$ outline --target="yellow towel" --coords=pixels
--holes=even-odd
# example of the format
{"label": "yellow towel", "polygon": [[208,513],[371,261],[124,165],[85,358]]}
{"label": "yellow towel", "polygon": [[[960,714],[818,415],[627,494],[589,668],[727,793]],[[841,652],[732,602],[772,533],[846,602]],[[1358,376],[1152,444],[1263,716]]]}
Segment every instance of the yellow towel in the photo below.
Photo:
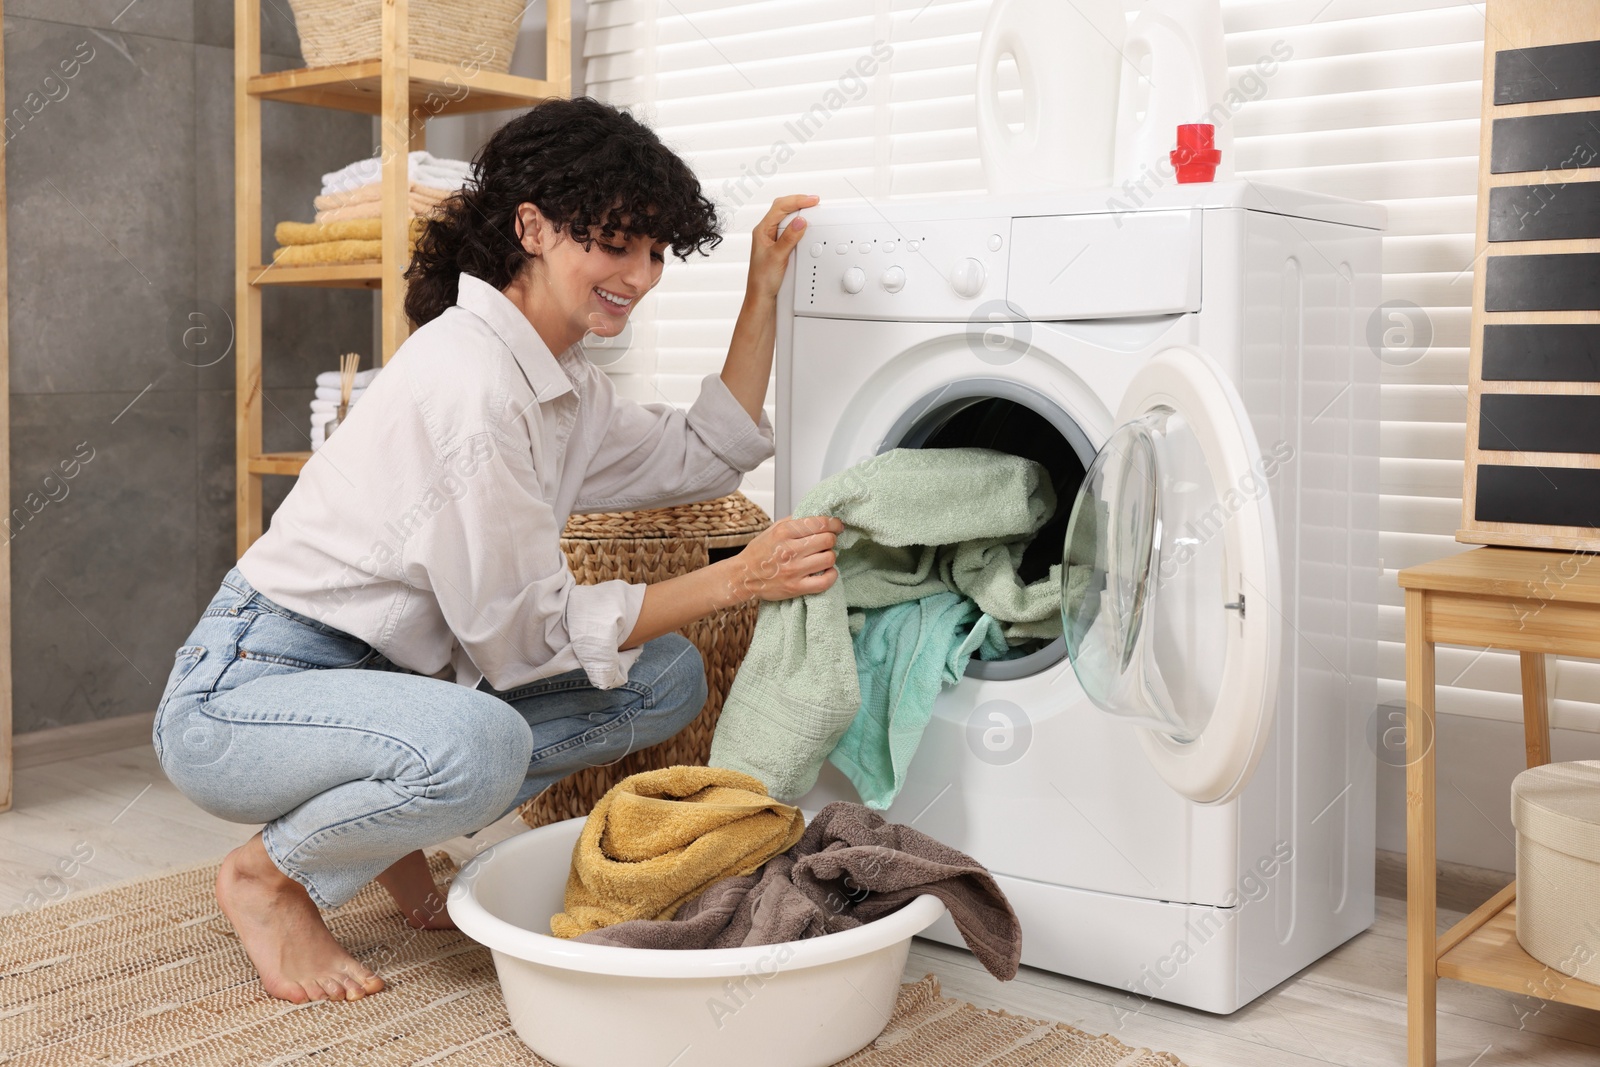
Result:
{"label": "yellow towel", "polygon": [[575,845],[565,893],[565,911],[551,917],[552,934],[564,939],[631,919],[671,919],[680,906],[720,879],[753,873],[773,857],[793,847],[805,830],[801,810],[770,798],[760,780],[737,771],[697,766],[675,766],[628,776],[611,788],[594,806]]}
{"label": "yellow towel", "polygon": [[280,222],[275,227],[274,235],[279,245],[298,245],[347,240],[377,240],[381,238],[381,219],[357,219],[322,223]]}
{"label": "yellow towel", "polygon": [[331,240],[308,244],[285,245],[274,250],[273,261],[275,265],[294,266],[327,265],[364,262],[377,262],[381,260],[381,240]]}
{"label": "yellow towel", "polygon": [[[353,189],[337,193],[320,195],[314,199],[314,207],[319,210],[333,209],[366,202],[378,202],[381,198],[381,183],[374,182]],[[407,188],[411,196],[437,201],[453,196],[453,191],[427,185],[412,181]]]}
{"label": "yellow towel", "polygon": [[[288,266],[325,265],[381,261],[381,221],[377,219],[318,224],[283,222],[276,225],[275,234],[281,246],[273,251],[273,264]],[[426,219],[412,218],[409,244],[413,249],[423,230]],[[310,234],[323,234],[313,240],[305,240]]]}

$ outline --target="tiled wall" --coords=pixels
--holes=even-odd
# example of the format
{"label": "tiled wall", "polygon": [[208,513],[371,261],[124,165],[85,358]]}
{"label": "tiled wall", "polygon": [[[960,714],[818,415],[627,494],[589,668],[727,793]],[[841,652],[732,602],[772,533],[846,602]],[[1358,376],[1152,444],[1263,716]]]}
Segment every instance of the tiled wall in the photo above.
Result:
{"label": "tiled wall", "polygon": [[[5,0],[4,17],[11,385],[11,509],[15,731],[21,732],[154,709],[177,648],[234,560],[233,357],[202,367],[180,340],[188,312],[211,304],[233,312],[233,3],[218,0]],[[349,350],[373,358],[372,294],[347,290],[265,292],[265,436],[268,449],[307,448],[306,416],[314,375]],[[321,174],[374,151],[372,120],[365,116],[269,103],[263,107],[264,232],[283,219],[309,221]],[[287,0],[262,0],[264,65],[269,71],[302,65]],[[290,488],[288,478],[266,480],[269,509]]]}

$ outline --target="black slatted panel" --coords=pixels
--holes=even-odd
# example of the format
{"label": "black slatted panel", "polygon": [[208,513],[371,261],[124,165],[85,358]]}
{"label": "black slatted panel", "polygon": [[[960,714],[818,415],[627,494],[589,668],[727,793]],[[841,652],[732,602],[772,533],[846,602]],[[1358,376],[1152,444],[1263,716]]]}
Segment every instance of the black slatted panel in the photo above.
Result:
{"label": "black slatted panel", "polygon": [[1584,468],[1538,467],[1480,464],[1477,468],[1475,520],[1485,522],[1600,528],[1600,469]]}
{"label": "black slatted panel", "polygon": [[1569,254],[1531,254],[1488,257],[1487,262],[1485,311],[1600,310],[1600,253],[1573,253]]}
{"label": "black slatted panel", "polygon": [[1583,42],[1498,51],[1495,56],[1494,103],[1498,105],[1527,102],[1600,96],[1600,41]]}
{"label": "black slatted panel", "polygon": [[1491,173],[1505,173],[1546,170],[1569,171],[1576,168],[1595,167],[1600,161],[1600,112],[1583,112],[1494,119],[1491,140]]}
{"label": "black slatted panel", "polygon": [[1480,377],[1486,381],[1600,382],[1600,324],[1562,324],[1488,324],[1484,328]]}
{"label": "black slatted panel", "polygon": [[[1600,310],[1600,251],[1515,253],[1503,243],[1557,241],[1593,242],[1600,239],[1600,114],[1589,100],[1600,95],[1600,40],[1496,51],[1492,95],[1494,106],[1577,99],[1580,112],[1492,118],[1489,173],[1529,175],[1520,184],[1489,188],[1484,240],[1505,254],[1489,256],[1484,265],[1484,298],[1473,319],[1490,312],[1576,312]],[[1474,522],[1600,531],[1600,468],[1476,463]],[[1600,397],[1569,393],[1478,393],[1477,440],[1469,443],[1469,462],[1478,451],[1600,457]],[[1476,381],[1600,383],[1600,323],[1483,323]],[[1589,543],[1592,532],[1571,539]]]}
{"label": "black slatted panel", "polygon": [[1600,238],[1600,181],[1586,181],[1491,188],[1487,235],[1490,242]]}
{"label": "black slatted panel", "polygon": [[1600,396],[1536,394],[1481,394],[1479,400],[1479,448],[1484,450],[1556,453],[1600,453]]}

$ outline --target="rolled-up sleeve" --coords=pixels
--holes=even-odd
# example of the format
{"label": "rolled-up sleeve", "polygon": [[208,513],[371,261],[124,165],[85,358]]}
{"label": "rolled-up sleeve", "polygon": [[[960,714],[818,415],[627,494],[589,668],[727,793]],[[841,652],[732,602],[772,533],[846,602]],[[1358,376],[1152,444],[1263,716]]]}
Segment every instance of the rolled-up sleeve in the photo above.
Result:
{"label": "rolled-up sleeve", "polygon": [[435,477],[412,509],[403,516],[404,566],[408,583],[431,590],[453,635],[493,688],[503,691],[581,667],[596,688],[607,689],[623,684],[641,649],[618,650],[637,622],[646,586],[618,580],[578,585],[560,548],[556,514],[540,492],[540,482],[529,455],[486,432],[470,438],[443,458]]}
{"label": "rolled-up sleeve", "polygon": [[666,506],[723,496],[737,488],[743,474],[773,455],[773,430],[765,412],[754,422],[715,372],[703,378],[697,400],[686,412],[666,403],[643,404],[618,396],[608,378],[596,370],[586,387],[594,392],[593,404],[606,425],[588,469],[577,505],[580,510],[626,510],[637,507]]}

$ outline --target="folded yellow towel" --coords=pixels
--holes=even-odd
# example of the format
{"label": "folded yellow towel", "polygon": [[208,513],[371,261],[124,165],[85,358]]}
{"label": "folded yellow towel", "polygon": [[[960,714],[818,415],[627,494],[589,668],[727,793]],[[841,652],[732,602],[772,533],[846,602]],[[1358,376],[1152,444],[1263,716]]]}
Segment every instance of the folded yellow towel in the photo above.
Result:
{"label": "folded yellow towel", "polygon": [[337,264],[381,261],[381,250],[382,244],[380,240],[338,240],[318,242],[313,244],[284,245],[273,251],[273,264],[288,266],[331,265]]}
{"label": "folded yellow towel", "polygon": [[[318,210],[313,218],[316,223],[322,223],[352,219],[373,219],[381,217],[382,205],[378,199],[371,200],[342,207]],[[429,216],[439,213],[443,201],[430,199],[413,194],[409,197],[409,210],[413,216]]]}
{"label": "folded yellow towel", "polygon": [[[273,264],[288,266],[325,265],[380,261],[382,256],[381,221],[376,219],[319,224],[280,222],[274,232],[281,246],[273,251]],[[426,219],[412,217],[410,229],[410,246],[414,248],[425,226]]]}
{"label": "folded yellow towel", "polygon": [[351,240],[377,240],[381,238],[381,219],[358,219],[321,223],[308,223],[288,221],[280,222],[275,226],[274,235],[279,245],[301,245],[325,242]]}
{"label": "folded yellow towel", "polygon": [[754,873],[773,857],[791,848],[806,829],[800,809],[772,799],[758,779],[734,770],[684,765],[631,775],[614,785],[594,806],[574,847],[565,894],[565,911],[552,917],[550,926],[555,937],[568,938],[631,919],[670,919],[681,905],[723,878]]}

